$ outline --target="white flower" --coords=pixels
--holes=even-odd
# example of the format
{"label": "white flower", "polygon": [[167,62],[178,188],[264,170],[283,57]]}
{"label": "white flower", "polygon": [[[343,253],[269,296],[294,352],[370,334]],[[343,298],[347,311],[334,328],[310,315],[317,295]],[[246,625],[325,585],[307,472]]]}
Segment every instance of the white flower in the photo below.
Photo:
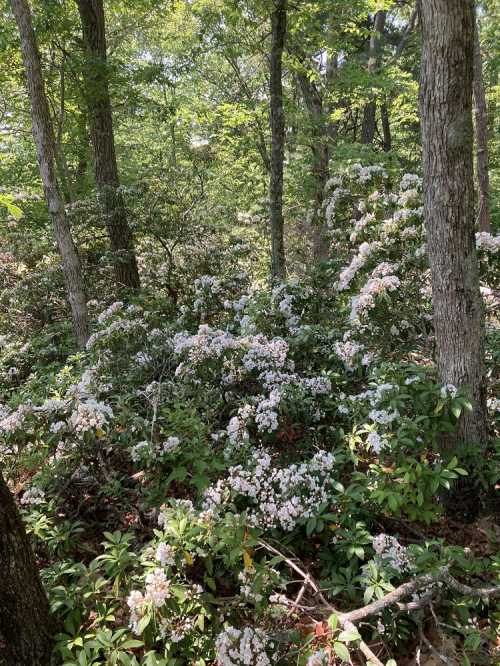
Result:
{"label": "white flower", "polygon": [[162,542],[158,546],[156,552],[156,558],[162,566],[173,566],[175,563],[175,551],[173,547],[168,544]]}

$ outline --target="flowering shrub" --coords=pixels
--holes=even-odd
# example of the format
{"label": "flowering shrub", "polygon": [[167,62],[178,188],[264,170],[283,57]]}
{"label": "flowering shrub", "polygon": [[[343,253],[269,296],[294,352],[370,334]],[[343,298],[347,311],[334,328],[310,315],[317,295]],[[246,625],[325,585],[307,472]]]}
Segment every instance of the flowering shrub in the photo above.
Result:
{"label": "flowering shrub", "polygon": [[[403,527],[416,521],[418,534],[442,515],[440,496],[457,478],[467,476],[466,461],[441,456],[439,441],[454,429],[469,401],[453,386],[438,383],[432,359],[432,320],[419,176],[405,173],[394,188],[384,167],[355,165],[328,181],[323,214],[332,240],[332,258],[324,267],[270,288],[252,279],[245,244],[234,243],[211,269],[203,261],[180,289],[185,267],[166,265],[160,275],[144,267],[146,282],[154,291],[164,279],[176,295],[141,294],[130,301],[89,301],[94,327],[85,352],[59,360],[48,344],[38,366],[36,345],[5,336],[0,346],[0,458],[21,489],[20,504],[41,560],[54,611],[65,625],[56,649],[65,663],[183,664],[257,665],[298,663],[313,666],[347,658],[360,639],[320,622],[314,633],[306,636],[314,603],[294,566],[321,577],[321,593],[344,610],[380,598],[402,582],[446,563],[461,573],[483,574],[492,563],[486,558],[469,559],[430,537],[408,545],[415,533]],[[390,609],[359,630],[396,649],[415,633],[419,616]],[[493,281],[498,238],[482,233],[477,236],[484,290],[494,307]],[[493,485],[498,479],[498,469],[488,457],[481,472]],[[463,625],[478,615],[471,604]],[[384,533],[400,524],[404,535]],[[192,238],[181,251],[187,263]],[[498,411],[498,402],[490,398],[490,412]]]}

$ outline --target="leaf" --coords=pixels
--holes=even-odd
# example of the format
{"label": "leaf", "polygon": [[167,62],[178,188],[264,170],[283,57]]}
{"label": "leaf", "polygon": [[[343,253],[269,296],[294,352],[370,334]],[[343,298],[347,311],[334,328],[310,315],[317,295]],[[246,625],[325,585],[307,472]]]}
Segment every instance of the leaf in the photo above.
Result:
{"label": "leaf", "polygon": [[129,639],[120,645],[120,648],[123,649],[138,648],[143,646],[144,644],[143,642],[135,639]]}
{"label": "leaf", "polygon": [[328,624],[329,628],[334,632],[338,625],[338,619],[337,615],[333,613],[329,616],[328,620]]}
{"label": "leaf", "polygon": [[348,629],[341,632],[338,637],[338,640],[347,643],[359,640],[362,638],[356,628]]}
{"label": "leaf", "polygon": [[143,631],[147,628],[151,621],[151,614],[150,616],[149,614],[142,617],[138,624],[137,631],[138,634],[142,634]]}
{"label": "leaf", "polygon": [[190,566],[192,565],[194,561],[192,556],[188,551],[184,551],[184,557],[188,565]]}
{"label": "leaf", "polygon": [[350,656],[349,651],[346,646],[342,643],[338,642],[334,642],[333,647],[334,650],[337,655],[341,660],[345,662],[349,662],[350,660]]}
{"label": "leaf", "polygon": [[375,587],[374,586],[371,586],[367,587],[364,593],[364,599],[365,605],[369,603],[373,597],[375,591]]}

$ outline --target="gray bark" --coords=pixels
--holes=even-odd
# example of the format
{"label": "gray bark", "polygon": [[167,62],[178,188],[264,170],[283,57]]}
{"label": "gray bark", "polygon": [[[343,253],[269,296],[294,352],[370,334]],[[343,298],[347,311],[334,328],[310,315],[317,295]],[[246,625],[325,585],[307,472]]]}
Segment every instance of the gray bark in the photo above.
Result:
{"label": "gray bark", "polygon": [[427,232],[427,249],[431,272],[437,363],[441,381],[452,384],[465,391],[472,403],[472,411],[465,410],[460,419],[457,434],[446,444],[450,448],[462,443],[483,444],[487,438],[485,387],[483,311],[479,287],[478,261],[476,253],[473,190],[473,151],[472,96],[474,23],[473,6],[469,0],[421,0],[422,52],[420,94],[420,108],[422,136],[424,188],[424,210]]}
{"label": "gray bark", "polygon": [[55,628],[50,614],[48,601],[41,583],[32,549],[19,513],[13,498],[0,473],[0,666],[48,666],[52,649],[52,637]]}
{"label": "gray bark", "polygon": [[[381,42],[381,38],[385,25],[387,11],[381,10],[375,13],[373,30],[370,38],[368,60],[368,72],[373,75],[377,71]],[[361,138],[361,143],[365,144],[369,144],[373,143],[376,129],[376,101],[373,99],[365,105],[363,115],[363,120]]]}
{"label": "gray bark", "polygon": [[326,261],[329,254],[329,244],[325,225],[323,219],[322,208],[325,187],[328,177],[329,165],[328,124],[325,117],[322,96],[314,83],[304,74],[300,72],[297,77],[310,118],[312,139],[311,147],[313,155],[313,173],[314,187],[313,208],[311,222],[311,233],[313,245],[313,257],[316,262]]}
{"label": "gray bark", "polygon": [[140,286],[139,276],[132,235],[128,221],[123,197],[119,189],[119,179],[115,147],[111,106],[109,91],[103,0],[76,0],[80,14],[86,62],[84,72],[90,135],[93,149],[95,177],[111,245],[116,282],[118,286],[135,289]]}
{"label": "gray bark", "polygon": [[283,280],[286,273],[284,238],[283,195],[283,169],[285,142],[285,122],[283,102],[282,67],[282,60],[287,27],[287,0],[273,0],[274,9],[271,16],[272,26],[272,38],[270,64],[270,114],[271,136],[271,166],[269,191],[270,207],[270,219],[272,248],[271,267],[272,278],[276,280]]}
{"label": "gray bark", "polygon": [[474,65],[473,88],[476,144],[476,173],[478,185],[478,209],[477,220],[479,230],[491,232],[491,221],[489,205],[490,192],[489,179],[488,127],[488,115],[483,78],[482,63],[478,25],[476,19],[474,29]]}
{"label": "gray bark", "polygon": [[31,106],[32,129],[41,179],[49,212],[52,220],[54,235],[61,257],[64,276],[72,313],[73,328],[79,347],[84,347],[89,335],[87,306],[81,264],[66,217],[56,177],[55,158],[55,138],[43,81],[40,57],[32,24],[30,8],[27,0],[11,0],[12,7],[20,33],[22,57],[26,75],[26,84]]}

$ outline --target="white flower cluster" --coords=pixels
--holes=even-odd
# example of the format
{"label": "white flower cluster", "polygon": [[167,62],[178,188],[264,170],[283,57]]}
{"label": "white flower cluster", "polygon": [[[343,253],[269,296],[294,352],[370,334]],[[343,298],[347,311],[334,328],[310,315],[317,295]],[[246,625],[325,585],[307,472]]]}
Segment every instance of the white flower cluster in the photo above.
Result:
{"label": "white flower cluster", "polygon": [[496,254],[500,249],[500,235],[494,236],[487,232],[476,232],[476,247],[479,249],[492,254]]}
{"label": "white flower cluster", "polygon": [[175,565],[175,550],[171,545],[161,542],[157,548],[155,557],[160,563],[163,567],[167,566],[171,566]]}
{"label": "white flower cluster", "polygon": [[127,600],[130,611],[130,625],[135,633],[138,633],[138,627],[140,620],[146,609],[147,605],[151,604],[156,608],[162,607],[171,594],[170,589],[170,582],[162,569],[158,568],[147,574],[145,581],[145,592],[144,596],[139,590],[132,590]]}
{"label": "white flower cluster", "polygon": [[383,179],[387,179],[388,175],[386,170],[382,166],[378,165],[372,165],[364,166],[359,163],[355,163],[351,168],[351,176],[361,184],[365,184],[371,181],[375,177],[379,177]]}
{"label": "white flower cluster", "polygon": [[26,491],[23,495],[21,499],[21,505],[37,505],[42,504],[45,500],[45,493],[41,489],[34,486]]}
{"label": "white flower cluster", "polygon": [[374,422],[384,425],[388,425],[397,418],[400,416],[398,410],[394,410],[391,412],[384,410],[371,410],[369,414],[369,418]]}
{"label": "white flower cluster", "polygon": [[101,324],[105,323],[118,312],[123,309],[124,303],[120,301],[117,301],[112,304],[105,310],[100,313],[97,319],[98,323]]}
{"label": "white flower cluster", "polygon": [[34,406],[30,403],[25,403],[18,406],[17,409],[9,413],[5,413],[8,409],[4,407],[3,414],[0,414],[0,431],[6,434],[14,432],[22,427],[26,417],[34,412]]}
{"label": "white flower cluster", "polygon": [[373,549],[380,560],[399,572],[407,571],[411,566],[411,559],[407,548],[401,545],[395,537],[388,535],[382,533],[374,537],[372,541]]}
{"label": "white flower cluster", "polygon": [[113,410],[107,405],[94,399],[88,399],[77,404],[69,419],[69,424],[76,433],[80,436],[89,431],[101,429],[106,426],[109,420],[113,418]]}
{"label": "white flower cluster", "polygon": [[338,282],[336,283],[335,288],[339,291],[346,290],[358,272],[366,263],[371,254],[379,248],[379,243],[375,241],[370,243],[364,242],[359,246],[357,254],[353,257],[350,264],[341,271]]}
{"label": "white flower cluster", "polygon": [[394,275],[386,275],[382,277],[371,277],[361,289],[358,295],[353,297],[351,303],[351,312],[350,317],[351,321],[356,320],[362,315],[375,306],[375,297],[381,294],[385,294],[397,290],[400,286],[400,281],[398,277]]}
{"label": "white flower cluster", "polygon": [[377,432],[373,431],[368,434],[367,439],[368,444],[376,454],[379,454],[380,452],[388,443],[386,439],[381,437]]}
{"label": "white flower cluster", "polygon": [[239,496],[247,498],[250,504],[247,513],[250,524],[266,528],[280,527],[285,531],[292,531],[298,523],[316,515],[320,505],[332,503],[333,497],[332,493],[334,456],[324,451],[318,451],[309,462],[298,464],[293,464],[283,468],[273,466],[271,457],[263,448],[253,451],[246,469],[241,465],[230,467],[228,479],[221,479],[205,492],[204,508],[215,512],[226,504],[229,499]]}
{"label": "white flower cluster", "polygon": [[285,282],[274,287],[272,291],[272,299],[281,315],[285,318],[288,330],[293,334],[297,332],[300,321],[299,316],[293,312],[293,305],[296,300],[296,296],[287,290],[288,285]]}
{"label": "white flower cluster", "polygon": [[216,642],[217,666],[271,666],[273,662],[269,659],[268,651],[273,649],[274,645],[262,630],[247,627],[242,630],[230,626],[218,635]]}
{"label": "white flower cluster", "polygon": [[181,442],[179,438],[175,436],[170,436],[163,442],[159,443],[155,443],[144,440],[133,446],[130,450],[130,454],[133,462],[147,462],[154,463],[159,456],[170,454],[178,450]]}
{"label": "white flower cluster", "polygon": [[446,384],[441,387],[440,391],[440,395],[442,399],[447,399],[451,398],[452,399],[456,397],[458,393],[458,391],[457,387],[452,384]]}
{"label": "white flower cluster", "polygon": [[404,191],[410,189],[421,189],[422,185],[422,178],[415,174],[407,173],[403,175],[399,185],[400,190]]}
{"label": "white flower cluster", "polygon": [[347,333],[343,342],[336,342],[334,346],[335,352],[337,355],[343,362],[347,370],[352,370],[357,366],[356,358],[365,348],[363,344],[351,339]]}

